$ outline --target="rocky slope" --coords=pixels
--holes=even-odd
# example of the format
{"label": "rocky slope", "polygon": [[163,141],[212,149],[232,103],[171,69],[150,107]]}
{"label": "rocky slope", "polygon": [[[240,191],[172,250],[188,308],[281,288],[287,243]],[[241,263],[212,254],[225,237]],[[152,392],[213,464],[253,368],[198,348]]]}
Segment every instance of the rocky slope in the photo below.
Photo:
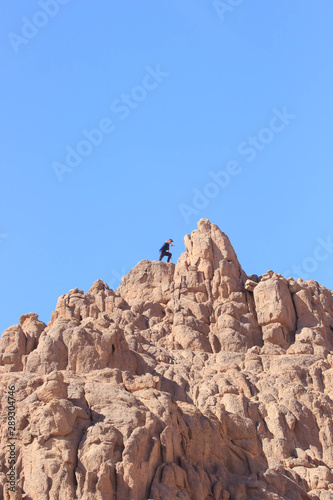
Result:
{"label": "rocky slope", "polygon": [[[0,341],[1,449],[0,497],[5,499],[162,500],[333,499],[333,292],[312,281],[294,280],[269,271],[261,277],[245,275],[226,235],[206,219],[201,219],[195,231],[185,237],[186,251],[175,264],[143,260],[124,277],[115,293],[100,280],[96,281],[87,294],[75,288],[60,298],[48,326],[39,321],[35,313],[20,317],[20,324],[6,329]],[[8,387],[15,388],[15,433],[11,436],[8,417]],[[17,485],[13,493],[8,482],[10,445],[15,444],[15,470]]]}

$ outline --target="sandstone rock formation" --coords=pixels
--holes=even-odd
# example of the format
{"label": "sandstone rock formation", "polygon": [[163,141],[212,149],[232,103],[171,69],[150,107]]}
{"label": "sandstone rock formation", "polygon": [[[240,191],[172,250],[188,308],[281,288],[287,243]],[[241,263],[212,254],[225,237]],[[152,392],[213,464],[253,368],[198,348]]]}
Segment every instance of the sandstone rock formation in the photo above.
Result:
{"label": "sandstone rock formation", "polygon": [[[49,500],[174,500],[258,500],[262,499],[333,500],[333,292],[312,281],[294,280],[269,271],[261,277],[246,276],[226,235],[206,219],[201,219],[195,231],[185,237],[186,250],[175,264],[143,260],[124,277],[115,292],[98,279],[87,293],[74,288],[60,298],[48,325],[39,321],[36,314],[21,316],[20,323],[7,329],[0,339],[1,445],[0,497],[6,499]],[[16,492],[10,492],[8,480],[8,444],[12,440],[8,428],[8,386],[16,389]]]}

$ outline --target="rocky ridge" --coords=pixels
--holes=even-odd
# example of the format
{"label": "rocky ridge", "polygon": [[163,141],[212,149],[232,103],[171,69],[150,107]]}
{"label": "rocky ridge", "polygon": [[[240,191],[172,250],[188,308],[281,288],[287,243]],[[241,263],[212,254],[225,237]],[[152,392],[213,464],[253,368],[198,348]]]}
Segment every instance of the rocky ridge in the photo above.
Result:
{"label": "rocky ridge", "polygon": [[[5,499],[46,500],[148,500],[258,500],[262,499],[333,500],[333,292],[313,281],[295,280],[270,271],[262,276],[249,276],[243,271],[227,236],[206,219],[200,219],[197,230],[184,237],[186,250],[175,265],[156,261],[141,260],[122,280],[116,292],[98,279],[86,294],[76,288],[60,298],[47,326],[33,312],[20,317],[20,323],[7,329],[0,338],[1,435],[0,456],[2,467],[0,474],[0,496]],[[16,492],[10,492],[8,478],[8,386],[15,386],[16,410]]]}

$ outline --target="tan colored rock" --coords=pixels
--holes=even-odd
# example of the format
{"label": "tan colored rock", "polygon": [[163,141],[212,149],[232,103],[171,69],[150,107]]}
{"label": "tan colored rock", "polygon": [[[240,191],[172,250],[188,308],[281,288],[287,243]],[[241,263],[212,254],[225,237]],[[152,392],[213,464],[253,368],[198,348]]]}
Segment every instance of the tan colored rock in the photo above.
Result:
{"label": "tan colored rock", "polygon": [[258,284],[258,283],[250,279],[247,279],[244,286],[245,286],[245,289],[251,292],[253,292],[255,288]]}
{"label": "tan colored rock", "polygon": [[20,325],[13,325],[3,332],[0,343],[0,367],[1,371],[19,371],[23,369],[23,357],[26,353],[26,344],[27,342],[26,337]]}
{"label": "tan colored rock", "polygon": [[64,382],[64,378],[61,372],[54,371],[47,375],[46,375],[44,384],[39,388],[37,389],[36,393],[39,400],[47,403],[53,400],[67,399],[67,387],[69,384]]}
{"label": "tan colored rock", "polygon": [[37,347],[39,339],[42,333],[46,327],[46,324],[38,320],[38,315],[34,313],[30,313],[20,317],[20,324],[23,331],[26,337],[26,352],[27,356],[31,352]]}
{"label": "tan colored rock", "polygon": [[294,332],[296,328],[296,315],[290,291],[289,292],[288,281],[274,274],[267,279],[263,279],[254,290],[254,297],[258,320],[258,321],[261,326],[265,326],[274,323],[279,323],[285,328],[287,332]]}
{"label": "tan colored rock", "polygon": [[[144,260],[138,263],[122,280],[118,290],[113,291],[100,279],[86,293],[75,288],[60,297],[47,327],[32,313],[20,317],[20,324],[7,328],[0,340],[0,462],[0,497],[6,499],[63,500],[167,500],[179,498],[191,500],[328,500],[333,499],[333,336],[333,292],[312,281],[294,280],[269,271],[259,278],[245,274],[226,235],[206,219],[201,219],[195,231],[185,237],[186,250],[175,264]],[[16,461],[17,491],[11,494],[7,481],[9,432],[7,395],[9,387],[15,386]]]}
{"label": "tan colored rock", "polygon": [[167,303],[170,299],[173,285],[174,264],[156,261],[142,260],[135,268],[122,278],[118,291],[121,297],[128,301],[139,299],[143,300],[146,302]]}

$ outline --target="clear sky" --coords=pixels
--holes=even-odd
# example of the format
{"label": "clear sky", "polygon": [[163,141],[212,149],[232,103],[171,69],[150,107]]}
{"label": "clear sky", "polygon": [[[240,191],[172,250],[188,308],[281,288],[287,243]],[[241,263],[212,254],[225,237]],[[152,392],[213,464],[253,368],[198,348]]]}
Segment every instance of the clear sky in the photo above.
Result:
{"label": "clear sky", "polygon": [[242,0],[165,0],[80,2],[76,0],[17,0],[2,3],[0,41],[2,75],[1,98],[0,332],[18,321],[20,315],[35,311],[47,323],[59,296],[76,287],[86,292],[98,277],[115,289],[121,276],[143,259],[157,260],[159,248],[168,237],[174,239],[174,263],[184,250],[183,236],[196,228],[199,218],[209,218],[228,235],[247,274],[261,274],[269,270],[314,280],[333,289],[332,169],[333,7],[332,0]]}

